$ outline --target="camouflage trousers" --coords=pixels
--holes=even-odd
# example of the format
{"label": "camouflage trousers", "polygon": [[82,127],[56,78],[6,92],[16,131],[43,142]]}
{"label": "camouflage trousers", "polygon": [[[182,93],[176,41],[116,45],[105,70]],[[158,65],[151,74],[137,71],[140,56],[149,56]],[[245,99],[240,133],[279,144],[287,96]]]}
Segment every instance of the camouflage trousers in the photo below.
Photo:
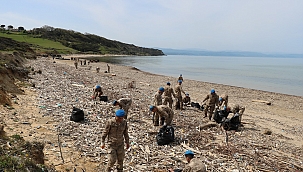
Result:
{"label": "camouflage trousers", "polygon": [[109,146],[108,154],[109,160],[108,162],[106,171],[109,172],[110,172],[112,167],[113,167],[116,162],[117,162],[117,170],[118,172],[122,172],[123,170],[123,162],[125,154],[124,145],[123,143],[122,145],[118,146]]}
{"label": "camouflage trousers", "polygon": [[215,105],[206,105],[204,110],[204,114],[205,116],[203,117],[207,117],[207,113],[209,112],[210,113],[209,116],[209,120],[211,120],[213,113],[215,109]]}
{"label": "camouflage trousers", "polygon": [[128,115],[128,112],[129,108],[125,108],[123,109],[125,112],[124,119],[127,119]]}
{"label": "camouflage trousers", "polygon": [[183,110],[183,104],[182,97],[178,97],[176,98],[177,100],[175,104],[175,109],[178,110],[178,109]]}
{"label": "camouflage trousers", "polygon": [[240,109],[237,109],[233,112],[234,114],[239,113],[240,119],[239,118],[240,122],[242,120],[242,116],[245,110],[245,107],[243,106],[241,107],[238,108]]}
{"label": "camouflage trousers", "polygon": [[154,111],[153,117],[154,115],[153,124],[154,122],[154,126],[159,126],[159,122],[160,120],[160,125],[163,125],[164,123],[165,118],[163,117],[160,118],[159,114],[155,112]]}
{"label": "camouflage trousers", "polygon": [[172,97],[164,97],[163,105],[167,105],[167,103],[169,103],[169,107],[172,108],[173,101]]}

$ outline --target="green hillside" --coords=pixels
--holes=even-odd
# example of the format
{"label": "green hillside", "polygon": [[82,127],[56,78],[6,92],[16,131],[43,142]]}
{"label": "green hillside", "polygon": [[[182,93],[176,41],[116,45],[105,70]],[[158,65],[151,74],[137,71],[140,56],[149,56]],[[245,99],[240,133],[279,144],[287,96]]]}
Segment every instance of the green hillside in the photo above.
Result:
{"label": "green hillside", "polygon": [[29,44],[31,48],[37,52],[38,53],[43,53],[50,52],[54,50],[55,50],[59,53],[64,53],[62,54],[71,53],[77,53],[78,51],[71,48],[67,47],[63,45],[59,42],[54,41],[46,39],[40,38],[36,38],[29,34],[26,34],[18,32],[11,32],[7,33],[0,33],[0,37],[10,38],[16,41],[20,42],[24,42]]}
{"label": "green hillside", "polygon": [[148,56],[152,56],[165,55],[162,51],[157,49],[141,47],[131,44],[124,43],[114,40],[110,40],[100,36],[86,33],[84,34],[71,30],[67,30],[59,28],[55,28],[48,26],[43,26],[43,27],[21,32],[16,31],[2,30],[2,33],[0,33],[0,37],[10,38],[16,41],[21,42],[28,43],[33,50],[37,53],[57,54],[76,53],[101,54],[112,54],[127,55]]}

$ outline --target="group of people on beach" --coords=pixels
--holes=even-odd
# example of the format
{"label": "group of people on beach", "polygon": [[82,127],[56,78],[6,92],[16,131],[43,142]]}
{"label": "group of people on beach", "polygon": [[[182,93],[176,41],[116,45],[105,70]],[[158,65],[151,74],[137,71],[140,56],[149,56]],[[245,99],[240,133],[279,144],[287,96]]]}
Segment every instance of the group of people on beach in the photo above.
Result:
{"label": "group of people on beach", "polygon": [[[82,67],[82,65],[86,66],[86,63],[89,67],[92,67],[88,65],[90,65],[90,63],[96,62],[96,63],[100,61],[98,60],[90,60],[92,59],[88,60],[84,59],[85,60],[81,60],[78,58],[71,58],[71,60],[74,60],[74,65],[77,70],[78,68],[78,64],[79,62]],[[110,67],[107,63],[107,71],[104,72],[106,73],[110,73]],[[97,66],[96,68],[96,72],[99,73],[100,69],[101,68]]]}
{"label": "group of people on beach", "polygon": [[[123,172],[123,162],[125,154],[124,144],[125,142],[127,150],[129,147],[129,138],[127,121],[128,113],[132,103],[132,98],[120,98],[122,99],[112,101],[112,106],[117,106],[120,108],[115,113],[115,117],[107,121],[101,137],[101,148],[105,149],[105,139],[108,138],[109,159],[106,171],[110,171],[117,161],[117,172]],[[183,78],[181,73],[174,88],[172,88],[170,82],[167,82],[165,87],[160,87],[154,96],[153,105],[149,105],[149,109],[153,114],[153,126],[172,126],[174,116],[173,101],[175,101],[174,110],[185,110],[184,106],[188,107],[191,103],[189,94],[182,89]],[[242,116],[246,107],[244,107],[237,105],[231,109],[228,105],[228,94],[223,94],[219,97],[214,89],[211,89],[210,93],[203,99],[202,103],[205,107],[203,113],[204,117],[208,117],[211,121],[215,110],[220,110],[227,114],[232,113],[238,113]],[[188,163],[182,171],[186,171],[190,172],[195,171],[206,171],[206,168],[202,161],[194,158],[194,153],[188,149],[184,154]],[[95,99],[103,94],[101,86],[98,85],[94,88],[93,99]],[[171,169],[168,171],[175,171]],[[172,100],[174,96],[175,100]]]}

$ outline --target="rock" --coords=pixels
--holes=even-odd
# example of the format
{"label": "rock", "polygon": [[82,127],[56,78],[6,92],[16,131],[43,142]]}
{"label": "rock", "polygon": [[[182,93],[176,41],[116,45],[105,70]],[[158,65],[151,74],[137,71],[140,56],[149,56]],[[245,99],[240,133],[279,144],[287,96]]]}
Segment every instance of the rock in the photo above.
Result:
{"label": "rock", "polygon": [[2,124],[0,124],[0,133],[3,133],[4,131],[4,125]]}
{"label": "rock", "polygon": [[273,134],[272,133],[272,131],[268,129],[267,128],[264,132],[264,134],[269,135]]}

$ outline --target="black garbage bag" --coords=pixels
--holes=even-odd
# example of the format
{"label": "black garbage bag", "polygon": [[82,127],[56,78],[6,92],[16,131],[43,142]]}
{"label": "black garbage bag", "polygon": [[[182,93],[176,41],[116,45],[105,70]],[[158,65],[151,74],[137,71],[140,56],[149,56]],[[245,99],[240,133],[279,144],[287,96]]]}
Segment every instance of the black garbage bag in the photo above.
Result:
{"label": "black garbage bag", "polygon": [[223,123],[227,117],[228,116],[228,112],[227,112],[223,110],[215,110],[214,116],[213,119],[218,123]]}
{"label": "black garbage bag", "polygon": [[204,106],[199,104],[198,102],[191,102],[191,107],[194,107],[198,109],[203,111],[204,110]]}
{"label": "black garbage bag", "polygon": [[100,101],[108,102],[108,96],[100,96]]}
{"label": "black garbage bag", "polygon": [[163,126],[159,131],[156,137],[157,143],[159,145],[166,145],[174,141],[175,136],[174,135],[174,128],[171,126]]}
{"label": "black garbage bag", "polygon": [[80,108],[73,107],[73,110],[70,117],[70,120],[75,122],[79,122],[83,120],[84,120],[84,114],[83,110],[79,109]]}
{"label": "black garbage bag", "polygon": [[237,112],[234,116],[229,119],[230,118],[225,119],[225,120],[222,124],[222,125],[224,129],[225,130],[227,131],[232,130],[236,130],[236,131],[238,130],[240,125],[241,125],[240,116]]}

